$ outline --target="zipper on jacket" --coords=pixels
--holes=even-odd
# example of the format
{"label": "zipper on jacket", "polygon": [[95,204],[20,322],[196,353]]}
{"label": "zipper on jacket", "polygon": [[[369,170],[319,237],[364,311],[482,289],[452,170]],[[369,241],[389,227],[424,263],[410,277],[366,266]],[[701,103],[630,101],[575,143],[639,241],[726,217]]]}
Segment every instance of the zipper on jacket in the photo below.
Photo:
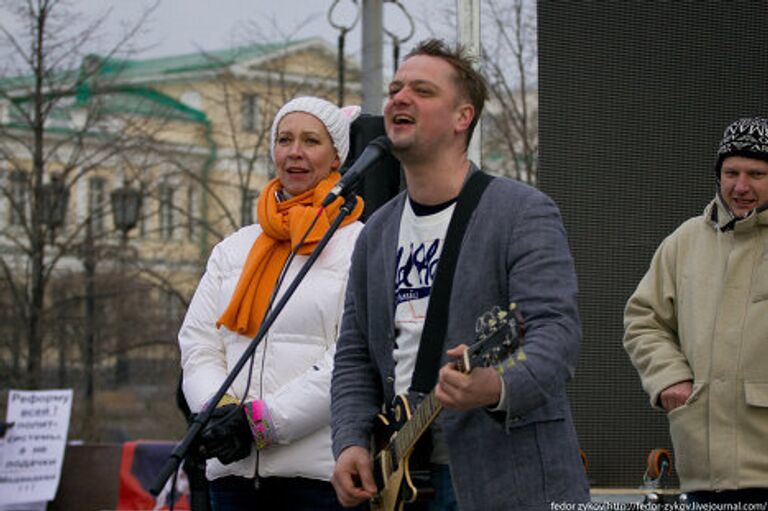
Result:
{"label": "zipper on jacket", "polygon": [[259,458],[259,452],[257,449],[256,456],[256,460],[255,471],[253,479],[253,482],[254,490],[258,491],[260,488],[260,478],[258,474]]}
{"label": "zipper on jacket", "polygon": [[[260,370],[259,373],[259,399],[262,400],[263,396],[263,380],[269,336],[267,333],[263,339],[263,352]],[[257,448],[256,453],[256,461],[253,479],[254,489],[259,491],[260,485],[259,467],[260,461],[260,452]]]}

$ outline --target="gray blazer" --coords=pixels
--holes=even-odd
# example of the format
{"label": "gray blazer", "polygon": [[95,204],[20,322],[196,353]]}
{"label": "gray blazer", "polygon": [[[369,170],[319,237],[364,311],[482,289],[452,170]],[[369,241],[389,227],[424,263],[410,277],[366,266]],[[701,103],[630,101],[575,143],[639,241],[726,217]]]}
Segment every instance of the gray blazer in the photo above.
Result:
{"label": "gray blazer", "polygon": [[[450,303],[445,349],[474,340],[476,319],[493,306],[516,302],[527,326],[524,349],[527,359],[503,373],[506,396],[503,413],[479,409],[467,411],[444,410],[438,418],[448,444],[451,473],[461,510],[551,509],[549,502],[588,502],[588,487],[564,386],[575,371],[581,335],[576,299],[577,283],[574,267],[558,208],[550,198],[536,189],[503,177],[491,181],[469,222],[457,264]],[[406,195],[402,193],[378,210],[364,227],[354,251],[332,381],[332,423],[334,456],[350,445],[369,447],[373,416],[394,397],[394,295],[396,250],[400,219]]]}

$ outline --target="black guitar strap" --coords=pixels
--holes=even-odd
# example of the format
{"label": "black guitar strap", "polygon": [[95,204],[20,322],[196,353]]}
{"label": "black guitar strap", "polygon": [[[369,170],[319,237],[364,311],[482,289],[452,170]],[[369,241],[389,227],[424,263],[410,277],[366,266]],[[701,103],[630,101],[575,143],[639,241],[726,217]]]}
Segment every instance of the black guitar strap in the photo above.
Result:
{"label": "black guitar strap", "polygon": [[458,259],[464,234],[470,218],[482,195],[493,177],[479,170],[472,173],[459,194],[456,206],[448,227],[433,286],[431,292],[411,386],[412,391],[428,394],[436,384],[448,321],[448,310],[456,264]]}

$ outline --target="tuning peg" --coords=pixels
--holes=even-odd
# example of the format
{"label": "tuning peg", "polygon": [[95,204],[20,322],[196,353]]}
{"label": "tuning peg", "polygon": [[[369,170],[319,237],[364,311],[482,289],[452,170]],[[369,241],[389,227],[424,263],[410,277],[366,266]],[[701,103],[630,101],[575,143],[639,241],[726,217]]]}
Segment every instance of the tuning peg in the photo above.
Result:
{"label": "tuning peg", "polygon": [[478,318],[477,319],[475,325],[475,332],[476,334],[480,334],[483,330],[483,323],[482,316]]}

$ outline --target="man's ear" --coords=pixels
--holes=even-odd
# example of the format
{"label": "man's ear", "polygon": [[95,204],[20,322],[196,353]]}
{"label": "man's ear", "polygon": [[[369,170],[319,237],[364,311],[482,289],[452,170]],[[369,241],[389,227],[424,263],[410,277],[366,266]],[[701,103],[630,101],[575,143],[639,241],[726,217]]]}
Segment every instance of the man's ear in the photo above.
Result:
{"label": "man's ear", "polygon": [[457,121],[456,128],[457,132],[465,132],[467,131],[475,116],[475,109],[470,103],[466,103],[459,106],[457,110]]}

